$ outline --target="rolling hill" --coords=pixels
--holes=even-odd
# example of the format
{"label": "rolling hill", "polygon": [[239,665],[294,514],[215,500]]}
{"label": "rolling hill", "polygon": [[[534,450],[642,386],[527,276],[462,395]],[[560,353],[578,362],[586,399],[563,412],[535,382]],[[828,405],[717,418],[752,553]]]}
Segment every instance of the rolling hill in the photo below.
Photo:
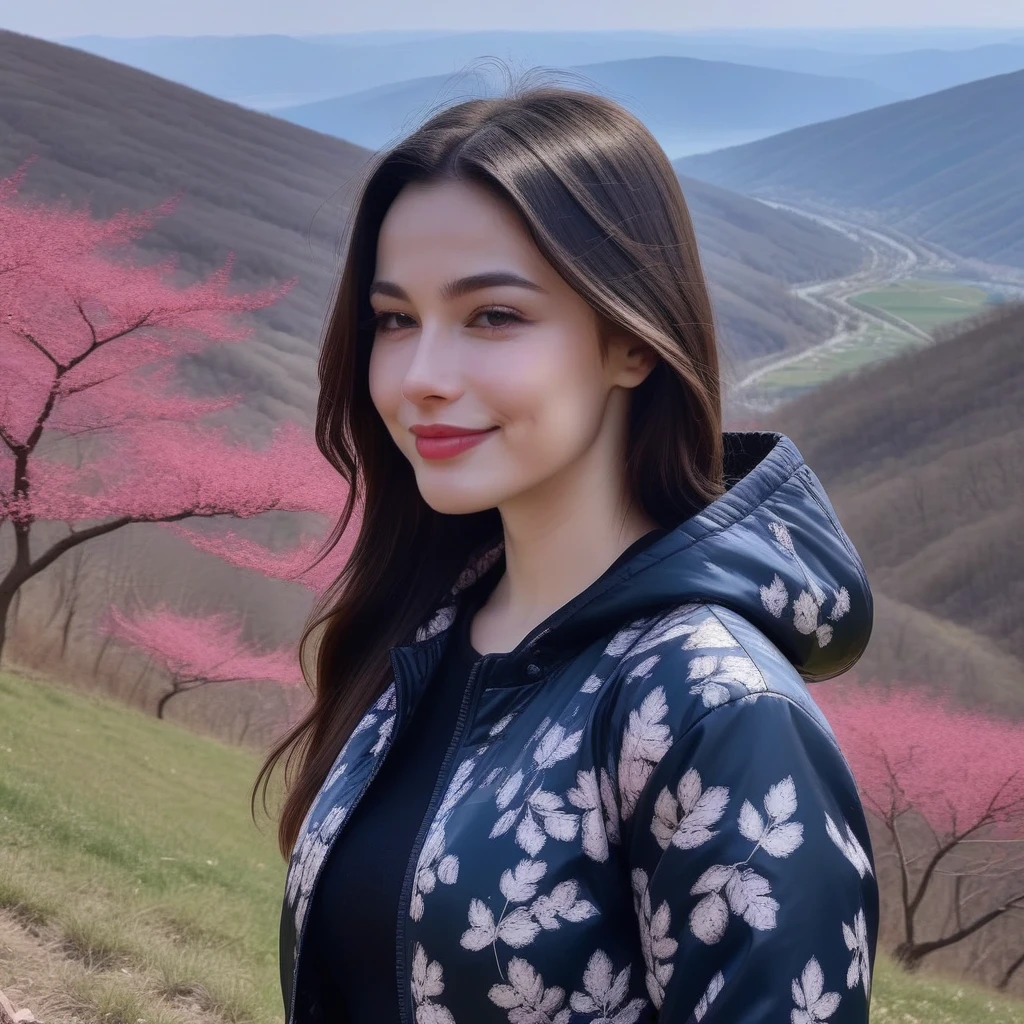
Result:
{"label": "rolling hill", "polygon": [[679,171],[744,193],[786,201],[822,203],[832,207],[864,212],[910,236],[939,245],[959,255],[1019,267],[1024,266],[1024,116],[1024,71],[989,78],[816,125],[806,126],[748,144],[675,161]]}
{"label": "rolling hill", "polygon": [[1024,717],[1024,408],[1024,305],[1005,308],[935,345],[819,389],[773,412],[769,425],[790,435],[827,488],[842,522],[864,560],[877,598],[876,628],[860,670],[902,679],[915,678],[957,692],[963,700],[983,702]]}
{"label": "rolling hill", "polygon": [[[220,264],[230,250],[236,253],[235,276],[241,286],[256,287],[298,275],[300,283],[284,301],[253,317],[260,328],[252,342],[206,353],[196,367],[195,382],[208,389],[241,388],[251,397],[251,408],[265,418],[310,417],[315,403],[315,357],[347,211],[345,185],[370,154],[364,149],[262,113],[251,111],[79,50],[0,31],[0,173],[7,174],[34,153],[40,154],[25,182],[26,194],[90,202],[94,212],[105,215],[126,206],[139,209],[182,191],[182,203],[143,242],[155,255],[180,254],[184,272],[198,275]],[[712,281],[725,343],[733,359],[810,343],[830,326],[824,316],[787,293],[787,282],[844,273],[859,263],[861,250],[842,235],[717,188],[694,184],[688,194]]]}
{"label": "rolling hill", "polygon": [[[851,78],[828,77],[678,56],[659,56],[575,65],[564,70],[581,81],[575,85],[616,98],[640,117],[655,133],[686,130],[698,134],[744,130],[780,131],[793,126],[821,121],[888,102],[895,96],[888,90]],[[318,102],[280,109],[277,113],[293,122],[374,148],[381,147],[417,121],[438,102],[495,94],[502,86],[497,77],[484,71],[457,76],[439,75],[393,83]]]}

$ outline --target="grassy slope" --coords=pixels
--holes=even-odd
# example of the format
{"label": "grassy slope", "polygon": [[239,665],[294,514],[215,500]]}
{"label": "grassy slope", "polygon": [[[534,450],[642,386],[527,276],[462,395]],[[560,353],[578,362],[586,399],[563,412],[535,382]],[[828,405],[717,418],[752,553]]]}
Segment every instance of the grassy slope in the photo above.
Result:
{"label": "grassy slope", "polygon": [[[254,757],[105,701],[85,698],[5,674],[0,679],[0,905],[17,908],[23,916],[57,925],[79,957],[109,968],[110,984],[136,988],[144,981],[151,995],[147,1022],[180,1020],[168,1000],[160,1009],[158,992],[200,994],[202,1004],[231,1021],[272,1021],[280,1018],[276,957],[277,917],[284,873],[267,828],[261,834],[248,818],[247,789],[257,765]],[[875,981],[872,1019],[935,1024],[1018,1024],[1024,1020],[1024,1006],[978,989],[924,975],[908,979],[881,957]],[[102,1010],[95,1006],[90,1019],[100,1020]],[[129,1020],[112,1015],[106,1024]]]}

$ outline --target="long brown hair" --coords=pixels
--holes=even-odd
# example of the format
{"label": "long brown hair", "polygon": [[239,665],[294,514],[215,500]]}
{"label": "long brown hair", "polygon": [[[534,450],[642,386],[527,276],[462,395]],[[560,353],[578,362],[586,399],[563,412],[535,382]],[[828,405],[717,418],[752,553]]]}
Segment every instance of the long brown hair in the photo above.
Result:
{"label": "long brown hair", "polygon": [[479,182],[516,211],[544,257],[595,310],[603,326],[623,330],[647,343],[661,357],[645,381],[632,392],[627,469],[635,500],[661,526],[673,528],[722,494],[723,454],[719,369],[712,309],[688,207],[668,158],[643,123],[617,103],[581,90],[550,85],[508,89],[503,97],[465,101],[439,112],[397,145],[376,154],[364,170],[350,225],[346,254],[319,361],[320,387],[315,432],[319,449],[350,485],[348,500],[323,550],[334,548],[358,506],[362,522],[346,567],[312,610],[300,640],[301,657],[318,633],[312,707],[270,752],[253,787],[253,801],[262,782],[264,808],[272,769],[285,757],[285,798],[278,825],[279,848],[287,858],[310,805],[348,735],[389,682],[389,648],[405,642],[451,586],[474,549],[502,537],[496,509],[458,516],[435,513],[420,496],[411,466],[397,448],[370,400],[367,367],[374,334],[368,290],[375,267],[377,236],[388,207],[406,184],[457,180]]}

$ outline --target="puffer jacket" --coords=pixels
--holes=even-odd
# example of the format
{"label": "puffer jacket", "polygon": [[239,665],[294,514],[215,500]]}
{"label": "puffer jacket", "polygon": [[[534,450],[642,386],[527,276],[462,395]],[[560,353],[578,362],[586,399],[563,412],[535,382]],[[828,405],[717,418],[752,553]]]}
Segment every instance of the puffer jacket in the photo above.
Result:
{"label": "puffer jacket", "polygon": [[[396,963],[402,1024],[628,1024],[647,1022],[723,1024],[861,1024],[866,1021],[878,923],[878,894],[867,826],[851,771],[805,683],[833,677],[856,663],[871,632],[872,602],[864,568],[817,478],[787,436],[766,432],[726,433],[727,493],[563,605],[509,653],[485,655],[473,668],[447,754],[409,860],[397,922]],[[290,860],[281,923],[281,981],[289,1024],[336,1023],[337,1015],[307,997],[303,974],[303,929],[326,855],[402,730],[416,727],[416,707],[470,586],[494,581],[504,565],[500,545],[470,562],[455,588],[405,645],[391,650],[393,680],[343,748],[306,818]]]}

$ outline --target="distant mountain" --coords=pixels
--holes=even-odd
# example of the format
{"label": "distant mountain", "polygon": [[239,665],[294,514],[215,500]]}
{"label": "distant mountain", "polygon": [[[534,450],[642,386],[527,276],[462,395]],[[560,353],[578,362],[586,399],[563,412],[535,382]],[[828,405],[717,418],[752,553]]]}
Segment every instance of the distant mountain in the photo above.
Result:
{"label": "distant mountain", "polygon": [[885,219],[886,225],[968,257],[1024,267],[1024,71],[993,77],[820,124],[806,126],[748,144],[675,161],[679,171],[747,194],[786,201],[808,201],[867,211]]}
{"label": "distant mountain", "polygon": [[[688,130],[699,133],[760,129],[770,131],[827,119],[887,102],[893,94],[863,81],[817,76],[686,57],[652,57],[573,66],[564,83],[611,96],[639,115],[653,131]],[[486,71],[458,76],[434,76],[391,84],[320,102],[279,109],[276,114],[303,125],[377,149],[415,123],[439,102],[494,94],[502,89],[502,82]]]}
{"label": "distant mountain", "polygon": [[842,522],[865,562],[877,598],[874,634],[859,672],[905,681],[919,681],[956,693],[963,702],[989,704],[1024,717],[1024,408],[1024,306],[1009,306],[940,343],[822,387],[772,413],[769,425],[790,435],[826,486]]}
{"label": "distant mountain", "polygon": [[[282,302],[253,316],[257,335],[247,343],[208,352],[190,371],[196,385],[208,391],[239,388],[248,395],[254,423],[288,416],[309,419],[315,410],[317,347],[331,289],[348,200],[346,185],[370,155],[366,150],[265,114],[256,113],[83,51],[8,32],[0,32],[0,172],[5,175],[34,153],[41,155],[26,178],[25,194],[88,201],[96,214],[146,207],[180,191],[184,197],[173,215],[160,221],[141,243],[156,255],[179,254],[184,272],[198,275],[220,265],[229,250],[237,253],[234,276],[240,287],[259,287],[297,275],[300,283]],[[711,282],[725,350],[734,362],[817,341],[831,326],[818,311],[790,295],[786,283],[849,272],[861,260],[861,250],[840,234],[704,183],[684,183]]]}
{"label": "distant mountain", "polygon": [[[674,35],[669,33],[551,32],[488,32],[456,33],[357,33],[339,36],[218,36],[125,38],[90,36],[68,38],[61,42],[202,90],[218,97],[266,110],[338,96],[421,77],[453,74],[465,69],[474,61],[491,55],[518,68],[538,67],[559,68],[653,57],[681,56],[831,76],[843,75],[842,66],[867,60],[872,54],[834,52],[805,48],[722,41],[712,37]],[[900,94],[876,92],[872,103],[897,98]]]}
{"label": "distant mountain", "polygon": [[907,98],[916,97],[980,79],[1024,69],[1024,45],[1019,41],[1015,43],[996,44],[963,50],[928,49],[875,57],[868,61],[842,64],[843,75],[865,79]]}

